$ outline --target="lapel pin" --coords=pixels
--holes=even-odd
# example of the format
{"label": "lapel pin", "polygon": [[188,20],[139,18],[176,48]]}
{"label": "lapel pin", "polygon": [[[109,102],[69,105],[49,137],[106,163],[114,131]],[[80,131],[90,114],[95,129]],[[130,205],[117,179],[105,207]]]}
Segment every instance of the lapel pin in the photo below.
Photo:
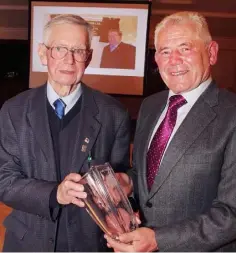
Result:
{"label": "lapel pin", "polygon": [[87,148],[87,145],[82,145],[81,150],[82,152],[86,152]]}
{"label": "lapel pin", "polygon": [[84,142],[88,144],[89,142],[89,138],[86,137],[84,141]]}

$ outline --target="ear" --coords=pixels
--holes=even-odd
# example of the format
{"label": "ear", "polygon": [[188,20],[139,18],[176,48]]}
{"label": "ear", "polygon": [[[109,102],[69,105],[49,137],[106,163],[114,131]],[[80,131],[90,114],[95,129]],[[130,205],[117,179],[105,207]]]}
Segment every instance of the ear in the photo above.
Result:
{"label": "ear", "polygon": [[40,58],[42,65],[47,66],[47,50],[44,44],[42,43],[41,42],[38,46],[38,54]]}
{"label": "ear", "polygon": [[210,64],[210,65],[214,65],[217,62],[218,54],[219,47],[217,42],[216,41],[212,41],[208,47],[209,56]]}
{"label": "ear", "polygon": [[92,59],[93,49],[89,49],[91,50],[91,52],[86,62],[85,63],[85,68],[87,68],[90,63]]}
{"label": "ear", "polygon": [[156,62],[158,68],[158,54],[156,50],[154,57],[155,62]]}

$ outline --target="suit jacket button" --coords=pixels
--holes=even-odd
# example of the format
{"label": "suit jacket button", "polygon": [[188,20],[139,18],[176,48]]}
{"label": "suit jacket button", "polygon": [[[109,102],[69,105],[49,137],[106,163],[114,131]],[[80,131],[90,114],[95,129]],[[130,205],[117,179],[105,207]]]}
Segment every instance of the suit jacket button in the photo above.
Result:
{"label": "suit jacket button", "polygon": [[150,208],[152,207],[152,203],[148,201],[147,200],[146,206]]}

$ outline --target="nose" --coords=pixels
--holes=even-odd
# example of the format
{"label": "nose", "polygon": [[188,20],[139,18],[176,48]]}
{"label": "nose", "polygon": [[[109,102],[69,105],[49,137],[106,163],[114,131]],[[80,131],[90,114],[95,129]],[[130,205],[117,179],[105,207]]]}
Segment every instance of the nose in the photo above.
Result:
{"label": "nose", "polygon": [[74,57],[74,55],[72,51],[68,51],[67,55],[65,56],[64,61],[68,64],[73,64],[75,60]]}
{"label": "nose", "polygon": [[177,50],[173,50],[170,54],[169,61],[171,65],[178,65],[183,63],[183,61],[181,53]]}

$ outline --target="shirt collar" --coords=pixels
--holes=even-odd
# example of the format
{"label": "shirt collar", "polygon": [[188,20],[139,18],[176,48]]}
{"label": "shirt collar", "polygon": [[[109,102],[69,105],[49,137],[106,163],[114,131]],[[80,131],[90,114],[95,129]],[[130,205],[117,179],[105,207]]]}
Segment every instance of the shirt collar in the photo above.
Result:
{"label": "shirt collar", "polygon": [[115,50],[120,44],[122,42],[119,43],[115,45],[110,45],[112,44],[109,45],[110,49],[111,52]]}
{"label": "shirt collar", "polygon": [[[193,105],[204,91],[205,91],[212,81],[212,79],[210,76],[207,80],[202,83],[197,87],[194,89],[187,92],[181,93],[181,95],[185,98],[188,103],[188,105]],[[170,89],[168,98],[168,100],[170,96],[177,95],[172,91]]]}
{"label": "shirt collar", "polygon": [[61,97],[56,93],[52,86],[48,81],[47,84],[47,97],[49,102],[51,106],[55,109],[54,105],[53,104],[58,98],[62,99],[65,104],[66,104],[65,113],[65,114],[68,113],[78,100],[80,97],[82,93],[81,83],[79,83],[75,90],[67,96]]}

